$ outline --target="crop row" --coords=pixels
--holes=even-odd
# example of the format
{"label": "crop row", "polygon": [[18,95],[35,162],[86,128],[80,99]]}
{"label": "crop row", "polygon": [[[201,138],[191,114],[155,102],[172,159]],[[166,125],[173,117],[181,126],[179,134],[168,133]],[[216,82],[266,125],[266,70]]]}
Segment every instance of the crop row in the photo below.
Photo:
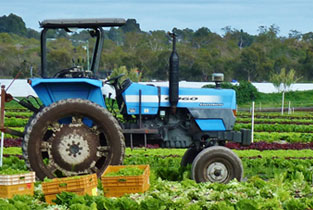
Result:
{"label": "crop row", "polygon": [[282,132],[254,132],[254,141],[256,142],[265,141],[269,143],[276,142],[280,142],[284,141],[290,143],[308,143],[313,142],[313,133],[302,133]]}
{"label": "crop row", "polygon": [[20,138],[4,138],[4,147],[21,147],[22,145],[22,139]]}
{"label": "crop row", "polygon": [[[275,113],[267,112],[256,112],[254,115],[255,118],[274,119],[272,118],[283,119],[313,119],[313,115],[312,112],[297,112],[292,114],[288,114],[286,113],[283,115],[282,116],[280,112],[273,112]],[[250,118],[251,120],[251,113],[247,112],[238,112],[237,115],[238,118]]]}
{"label": "crop row", "polygon": [[[18,137],[13,135],[6,133],[4,134],[4,138],[9,139],[15,139]],[[22,127],[10,127],[8,128],[13,129],[20,132],[24,132],[24,129],[26,128]]]}
{"label": "crop row", "polygon": [[5,118],[5,126],[10,127],[24,127],[27,123],[28,122],[28,118],[24,119],[26,118],[21,118],[11,117],[9,118]]}
{"label": "crop row", "polygon": [[226,144],[227,147],[231,149],[242,150],[250,150],[250,149],[263,151],[264,150],[294,150],[311,149],[312,151],[312,157],[313,155],[313,142],[311,143],[296,143],[288,144],[274,143],[260,142],[252,143],[251,145],[247,146],[241,146],[241,145],[237,143],[230,142]]}
{"label": "crop row", "polygon": [[34,114],[31,112],[14,112],[8,111],[10,112],[5,112],[5,117],[12,118],[10,117],[23,118],[28,118],[32,116]]}
{"label": "crop row", "polygon": [[[255,124],[288,124],[307,125],[312,124],[312,119],[281,119],[277,118],[269,119],[259,118],[261,119],[255,118],[254,121]],[[236,121],[236,123],[251,123],[251,118],[237,118]]]}
{"label": "crop row", "polygon": [[[275,124],[255,124],[254,127],[254,131],[261,132],[289,132],[308,133],[313,133],[313,125],[293,125]],[[251,124],[236,124],[235,126],[235,130],[239,130],[243,128],[247,129],[251,129]]]}

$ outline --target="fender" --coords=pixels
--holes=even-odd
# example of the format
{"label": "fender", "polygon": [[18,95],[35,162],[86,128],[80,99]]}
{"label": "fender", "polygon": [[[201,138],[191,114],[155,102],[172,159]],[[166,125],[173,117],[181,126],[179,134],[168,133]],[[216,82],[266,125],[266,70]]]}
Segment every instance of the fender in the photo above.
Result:
{"label": "fender", "polygon": [[34,79],[29,79],[28,81],[31,86],[39,97],[43,104],[46,106],[63,99],[74,98],[80,98],[88,100],[98,104],[103,107],[106,108],[101,89],[102,85],[102,81],[93,79],[85,78],[56,78],[46,79],[36,78]]}

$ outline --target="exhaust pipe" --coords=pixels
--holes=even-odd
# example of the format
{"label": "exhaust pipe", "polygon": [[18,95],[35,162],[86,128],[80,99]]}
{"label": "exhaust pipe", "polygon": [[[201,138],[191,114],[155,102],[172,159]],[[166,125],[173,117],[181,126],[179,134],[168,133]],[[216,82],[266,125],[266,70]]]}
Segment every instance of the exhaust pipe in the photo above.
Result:
{"label": "exhaust pipe", "polygon": [[170,33],[169,31],[169,36],[172,37],[173,41],[173,47],[171,55],[169,59],[169,99],[172,111],[175,115],[176,112],[176,109],[179,98],[179,57],[176,51],[176,34],[174,33]]}

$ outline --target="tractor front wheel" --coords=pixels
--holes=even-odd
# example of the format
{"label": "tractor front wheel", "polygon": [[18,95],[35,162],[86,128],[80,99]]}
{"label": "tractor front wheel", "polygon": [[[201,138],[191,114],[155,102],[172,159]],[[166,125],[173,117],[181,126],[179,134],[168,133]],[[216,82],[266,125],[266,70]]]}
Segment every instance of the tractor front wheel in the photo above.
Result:
{"label": "tractor front wheel", "polygon": [[192,164],[193,161],[198,154],[199,152],[196,148],[192,147],[191,147],[187,149],[183,156],[181,161],[181,165],[182,167],[186,167],[188,164]]}
{"label": "tractor front wheel", "polygon": [[68,176],[74,176],[83,174],[96,173],[99,177],[109,165],[121,164],[124,157],[125,146],[123,133],[117,121],[112,114],[102,107],[90,101],[81,99],[68,99],[61,100],[44,108],[33,118],[25,129],[25,134],[23,144],[23,153],[27,166],[34,171],[39,179]]}
{"label": "tractor front wheel", "polygon": [[243,168],[242,163],[240,159],[234,152],[227,148],[222,146],[213,146],[203,150],[197,155],[192,164],[192,178],[197,182],[210,182],[227,183],[231,180],[235,178],[239,181],[242,179],[243,173]]}

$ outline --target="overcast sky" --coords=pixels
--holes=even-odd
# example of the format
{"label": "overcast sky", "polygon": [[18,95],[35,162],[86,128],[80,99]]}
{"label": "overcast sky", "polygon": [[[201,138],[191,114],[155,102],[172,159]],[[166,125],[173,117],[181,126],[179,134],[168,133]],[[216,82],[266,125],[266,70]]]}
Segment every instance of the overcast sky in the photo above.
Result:
{"label": "overcast sky", "polygon": [[237,29],[242,29],[251,34],[258,34],[258,26],[269,26],[274,24],[280,27],[280,35],[287,36],[290,30],[297,30],[302,33],[313,31],[313,0],[189,0],[121,0],[60,0],[1,0],[0,7],[0,16],[12,13],[22,17],[28,27],[39,31],[38,22],[45,19],[72,18],[132,18],[136,19],[142,30],[146,31],[155,30],[164,30],[168,31],[175,27],[180,29],[189,28],[195,30],[201,27],[208,27],[211,31],[223,34],[221,28],[228,26]]}

